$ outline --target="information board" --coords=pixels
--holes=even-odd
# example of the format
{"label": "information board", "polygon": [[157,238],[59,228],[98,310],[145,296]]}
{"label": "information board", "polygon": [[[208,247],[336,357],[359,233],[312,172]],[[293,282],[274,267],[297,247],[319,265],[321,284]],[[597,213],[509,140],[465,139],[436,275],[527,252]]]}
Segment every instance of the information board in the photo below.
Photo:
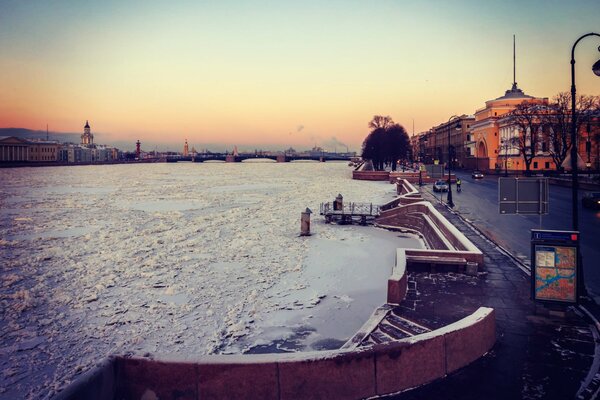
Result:
{"label": "information board", "polygon": [[535,245],[535,252],[536,265],[535,276],[535,300],[546,300],[566,302],[576,302],[576,264],[577,256],[575,247],[551,246]]}
{"label": "information board", "polygon": [[532,282],[532,296],[534,300],[569,303],[577,303],[578,269],[578,233],[569,231],[552,231],[532,230],[532,263],[533,267]]}

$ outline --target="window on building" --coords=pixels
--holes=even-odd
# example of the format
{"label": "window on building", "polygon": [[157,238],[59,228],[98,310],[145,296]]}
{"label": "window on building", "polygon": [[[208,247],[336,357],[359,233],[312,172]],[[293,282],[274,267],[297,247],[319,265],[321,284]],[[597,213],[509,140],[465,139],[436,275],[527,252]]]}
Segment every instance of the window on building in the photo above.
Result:
{"label": "window on building", "polygon": [[550,168],[550,162],[545,162],[545,167],[543,168],[548,169]]}
{"label": "window on building", "polygon": [[533,162],[533,167],[534,169],[538,169],[538,162]]}

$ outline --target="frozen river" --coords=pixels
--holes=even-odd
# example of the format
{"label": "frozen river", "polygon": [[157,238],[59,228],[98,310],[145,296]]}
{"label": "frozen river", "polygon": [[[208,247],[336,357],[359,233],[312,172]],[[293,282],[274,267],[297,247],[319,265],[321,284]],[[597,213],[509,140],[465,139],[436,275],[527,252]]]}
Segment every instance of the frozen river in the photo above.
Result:
{"label": "frozen river", "polygon": [[[342,193],[346,201],[383,203],[394,198],[394,187],[386,182],[351,181],[351,169],[343,163],[181,163],[101,166],[0,169],[0,313],[0,398],[43,398],[57,391],[100,359],[112,353],[167,354],[191,358],[199,354],[314,350],[339,347],[365,322],[375,308],[385,302],[387,280],[394,261],[395,247],[420,247],[418,240],[371,227],[327,225],[318,214],[319,204]],[[312,237],[299,237],[300,212],[307,207],[312,208]]]}

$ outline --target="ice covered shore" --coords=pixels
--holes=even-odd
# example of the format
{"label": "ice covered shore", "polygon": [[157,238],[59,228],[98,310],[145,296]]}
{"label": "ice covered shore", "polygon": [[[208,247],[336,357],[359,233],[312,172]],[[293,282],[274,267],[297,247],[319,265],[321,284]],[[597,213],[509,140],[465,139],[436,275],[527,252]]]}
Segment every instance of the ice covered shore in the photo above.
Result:
{"label": "ice covered shore", "polygon": [[[375,306],[385,302],[385,283],[390,272],[396,247],[417,245],[414,240],[373,228],[327,225],[318,217],[319,202],[333,199],[340,191],[347,200],[379,203],[392,199],[394,187],[384,182],[351,181],[351,170],[343,163],[233,164],[177,164],[129,165],[8,169],[0,171],[3,189],[0,193],[0,301],[2,317],[0,324],[0,398],[30,397],[42,398],[61,387],[107,354],[127,352],[173,354],[185,357],[216,352],[277,351],[328,348],[343,342],[364,322]],[[312,237],[299,237],[299,215],[306,207],[313,208]]]}

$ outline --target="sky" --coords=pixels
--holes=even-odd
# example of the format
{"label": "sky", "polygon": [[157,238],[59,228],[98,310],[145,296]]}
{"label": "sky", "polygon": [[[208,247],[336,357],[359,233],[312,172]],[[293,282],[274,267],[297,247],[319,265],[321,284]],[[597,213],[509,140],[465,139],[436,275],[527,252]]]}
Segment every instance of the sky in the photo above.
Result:
{"label": "sky", "polygon": [[[454,115],[471,114],[509,89],[513,80],[513,33],[516,37],[516,82],[528,95],[551,98],[559,92],[570,90],[570,52],[576,39],[587,32],[600,32],[600,4],[599,0],[491,1],[470,0],[442,1],[180,1],[0,0],[0,127],[17,127],[66,132],[82,132],[86,119],[105,142],[133,143],[139,139],[143,148],[156,145],[182,150],[185,139],[196,148],[282,149],[286,148],[307,149],[316,145],[332,151],[359,150],[373,115],[389,115],[411,133],[424,131]],[[591,72],[591,65],[600,58],[600,37],[582,39],[576,50],[576,86],[579,94],[600,94],[600,79]]]}

